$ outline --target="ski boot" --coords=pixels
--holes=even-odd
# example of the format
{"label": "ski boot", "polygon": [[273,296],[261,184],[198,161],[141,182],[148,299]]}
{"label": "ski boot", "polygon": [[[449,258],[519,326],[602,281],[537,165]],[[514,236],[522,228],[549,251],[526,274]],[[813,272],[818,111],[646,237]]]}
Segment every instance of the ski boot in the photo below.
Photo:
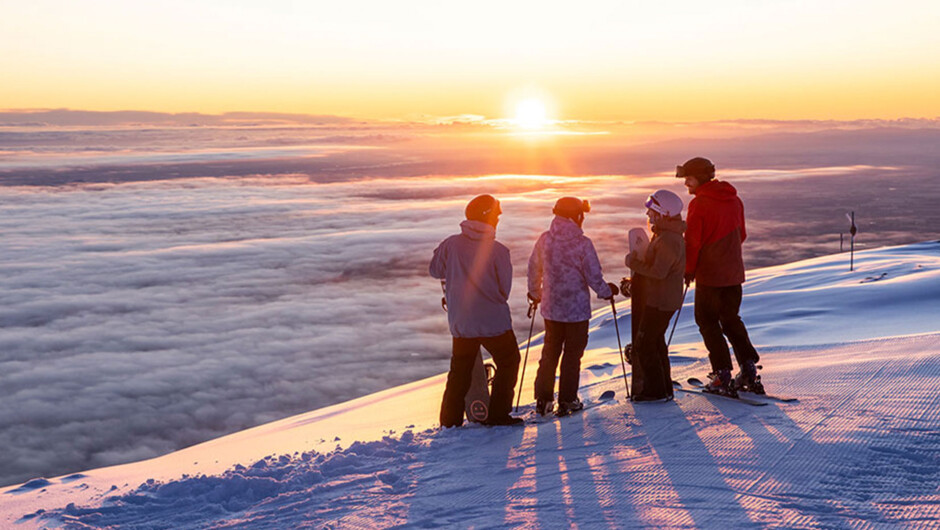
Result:
{"label": "ski boot", "polygon": [[761,378],[757,371],[757,367],[753,361],[747,361],[740,367],[741,369],[734,379],[734,385],[736,390],[749,392],[762,395],[766,394],[765,390],[761,382]]}
{"label": "ski boot", "polygon": [[733,381],[730,370],[718,370],[707,375],[710,381],[703,389],[703,392],[721,395],[734,398],[738,398],[738,394]]}
{"label": "ski boot", "polygon": [[577,397],[573,401],[569,402],[565,402],[559,401],[558,406],[556,412],[556,416],[560,417],[569,415],[574,412],[581,411],[584,407],[583,403]]}
{"label": "ski boot", "polygon": [[552,413],[554,408],[554,404],[552,400],[537,400],[536,407],[536,413],[540,416],[544,417]]}

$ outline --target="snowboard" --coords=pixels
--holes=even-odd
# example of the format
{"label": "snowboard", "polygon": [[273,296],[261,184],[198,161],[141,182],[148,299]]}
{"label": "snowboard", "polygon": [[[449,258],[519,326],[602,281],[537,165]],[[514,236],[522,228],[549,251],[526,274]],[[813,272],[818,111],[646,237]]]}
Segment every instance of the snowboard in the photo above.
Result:
{"label": "snowboard", "polygon": [[487,369],[483,361],[482,352],[478,350],[472,373],[470,388],[467,393],[465,399],[465,412],[467,420],[478,423],[484,423],[488,417],[490,394],[489,389]]}
{"label": "snowboard", "polygon": [[636,254],[638,258],[642,260],[645,256],[646,250],[649,244],[649,238],[645,228],[633,228],[628,231],[628,235],[629,251]]}
{"label": "snowboard", "polygon": [[[644,386],[644,375],[641,363],[637,361],[637,349],[639,334],[639,327],[648,296],[648,287],[643,276],[631,270],[631,371],[632,375],[631,382],[632,394],[642,394]],[[634,228],[628,231],[629,251],[642,259],[649,244],[649,238],[644,228]]]}

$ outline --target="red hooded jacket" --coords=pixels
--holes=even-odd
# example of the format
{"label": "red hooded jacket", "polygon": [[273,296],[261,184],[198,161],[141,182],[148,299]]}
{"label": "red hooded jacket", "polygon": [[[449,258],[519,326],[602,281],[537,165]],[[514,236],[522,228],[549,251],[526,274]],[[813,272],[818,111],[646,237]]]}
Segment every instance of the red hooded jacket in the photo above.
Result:
{"label": "red hooded jacket", "polygon": [[743,204],[733,186],[726,182],[711,180],[700,185],[688,207],[686,238],[686,274],[694,273],[696,284],[706,286],[720,287],[744,284],[745,276],[742,254],[742,243],[746,238],[745,222]]}

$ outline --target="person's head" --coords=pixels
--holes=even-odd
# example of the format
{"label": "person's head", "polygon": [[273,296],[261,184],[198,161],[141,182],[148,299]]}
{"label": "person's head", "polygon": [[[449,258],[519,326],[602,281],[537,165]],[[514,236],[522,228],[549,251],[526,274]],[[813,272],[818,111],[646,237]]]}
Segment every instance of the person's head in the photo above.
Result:
{"label": "person's head", "polygon": [[683,207],[683,202],[679,196],[668,190],[660,189],[649,195],[645,203],[647,210],[647,214],[651,222],[661,218],[667,219],[672,217],[680,221]]}
{"label": "person's head", "polygon": [[695,194],[700,185],[715,178],[715,165],[709,160],[702,157],[695,157],[676,167],[676,178],[682,178],[689,194]]}
{"label": "person's head", "polygon": [[584,214],[591,210],[589,201],[580,199],[573,197],[563,197],[557,201],[553,209],[553,214],[570,219],[576,223],[581,228],[584,218]]}
{"label": "person's head", "polygon": [[476,197],[467,204],[465,211],[465,215],[467,220],[481,221],[495,227],[497,226],[501,212],[499,201],[492,196],[487,194],[483,194]]}

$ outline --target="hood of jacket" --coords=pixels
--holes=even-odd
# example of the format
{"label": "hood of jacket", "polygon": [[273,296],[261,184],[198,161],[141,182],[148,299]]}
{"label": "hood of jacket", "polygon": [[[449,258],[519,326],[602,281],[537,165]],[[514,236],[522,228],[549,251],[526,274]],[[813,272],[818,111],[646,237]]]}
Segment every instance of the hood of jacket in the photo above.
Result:
{"label": "hood of jacket", "polygon": [[703,197],[720,201],[729,201],[734,200],[737,196],[737,191],[731,184],[723,181],[713,180],[701,184],[695,193],[695,197]]}
{"label": "hood of jacket", "polygon": [[583,230],[572,220],[566,217],[558,216],[556,215],[551,223],[549,231],[552,236],[560,240],[568,240],[575,239],[583,235]]}
{"label": "hood of jacket", "polygon": [[680,234],[680,235],[684,233],[687,227],[685,222],[678,218],[673,218],[659,217],[650,227],[651,231],[655,233],[672,232]]}
{"label": "hood of jacket", "polygon": [[464,220],[460,225],[462,235],[474,240],[478,240],[495,239],[496,228],[482,221],[470,220]]}

